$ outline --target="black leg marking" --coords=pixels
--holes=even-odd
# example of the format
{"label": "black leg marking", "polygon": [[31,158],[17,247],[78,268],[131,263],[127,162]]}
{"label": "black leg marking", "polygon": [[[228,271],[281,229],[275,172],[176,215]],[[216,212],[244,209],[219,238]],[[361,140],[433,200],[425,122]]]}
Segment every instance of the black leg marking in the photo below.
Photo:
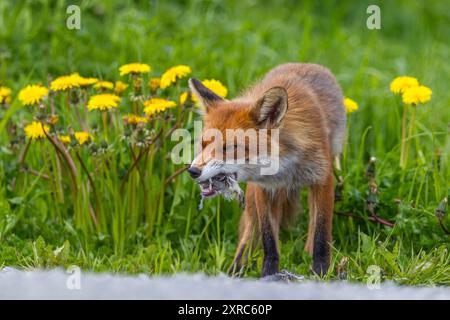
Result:
{"label": "black leg marking", "polygon": [[274,233],[269,221],[265,220],[262,225],[262,240],[264,255],[262,270],[262,277],[273,275],[279,271],[279,257],[276,240],[274,234]]}
{"label": "black leg marking", "polygon": [[314,236],[313,262],[313,272],[320,276],[322,276],[326,274],[328,270],[330,262],[330,248],[328,236],[326,232],[326,229],[324,225],[324,221],[317,216],[315,235]]}

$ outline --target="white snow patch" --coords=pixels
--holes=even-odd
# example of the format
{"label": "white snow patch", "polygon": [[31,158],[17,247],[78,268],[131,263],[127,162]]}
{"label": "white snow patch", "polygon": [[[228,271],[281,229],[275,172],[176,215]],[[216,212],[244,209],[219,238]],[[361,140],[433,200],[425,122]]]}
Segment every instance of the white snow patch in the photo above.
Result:
{"label": "white snow patch", "polygon": [[209,277],[203,274],[178,274],[171,276],[160,276],[150,277],[146,275],[140,275],[134,276],[84,272],[79,274],[79,289],[69,289],[68,282],[74,275],[60,269],[46,270],[21,271],[12,268],[4,268],[0,273],[0,299],[450,299],[450,287],[420,287],[400,286],[389,283],[382,284],[379,289],[369,289],[367,286],[347,283],[343,281],[327,282],[304,281],[287,283],[249,279],[233,279],[223,275],[215,277]]}

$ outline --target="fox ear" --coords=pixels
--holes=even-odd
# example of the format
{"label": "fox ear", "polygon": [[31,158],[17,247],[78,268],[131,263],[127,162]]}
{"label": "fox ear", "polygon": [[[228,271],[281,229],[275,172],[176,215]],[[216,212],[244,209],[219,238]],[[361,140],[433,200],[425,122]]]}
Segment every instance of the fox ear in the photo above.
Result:
{"label": "fox ear", "polygon": [[267,127],[274,127],[278,126],[286,113],[288,106],[288,100],[287,91],[282,87],[273,87],[265,92],[262,98],[258,100],[252,111],[253,116],[257,124]]}
{"label": "fox ear", "polygon": [[192,92],[200,102],[202,106],[206,108],[207,112],[209,108],[213,106],[215,102],[222,101],[224,101],[224,99],[216,94],[212,91],[206,87],[198,80],[194,78],[190,78],[189,81],[189,86]]}

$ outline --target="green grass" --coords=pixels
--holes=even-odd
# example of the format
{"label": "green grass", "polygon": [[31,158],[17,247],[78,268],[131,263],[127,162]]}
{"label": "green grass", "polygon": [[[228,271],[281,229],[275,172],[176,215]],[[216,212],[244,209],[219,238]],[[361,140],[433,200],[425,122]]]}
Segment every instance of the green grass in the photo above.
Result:
{"label": "green grass", "polygon": [[[127,142],[120,139],[124,129],[116,124],[108,133],[108,151],[96,157],[85,147],[75,147],[70,151],[77,167],[79,195],[73,198],[72,181],[66,170],[57,171],[57,155],[48,140],[32,142],[26,160],[28,166],[61,182],[61,186],[20,170],[18,159],[27,142],[20,136],[24,126],[37,114],[16,99],[18,91],[28,83],[47,83],[47,79],[72,72],[114,81],[119,79],[118,66],[137,60],[150,64],[153,70],[150,76],[158,76],[171,65],[184,64],[191,66],[195,77],[220,79],[227,86],[231,98],[276,65],[288,61],[304,61],[324,64],[336,75],[346,95],[359,103],[360,109],[349,116],[349,133],[343,161],[344,193],[335,210],[363,217],[358,219],[335,215],[333,265],[327,279],[347,278],[356,281],[368,281],[371,275],[366,271],[370,265],[380,266],[383,279],[406,284],[450,284],[450,236],[443,233],[433,212],[450,190],[450,140],[448,132],[450,93],[448,89],[450,50],[448,45],[449,7],[444,1],[381,1],[382,30],[366,29],[366,7],[374,1],[275,1],[269,3],[253,1],[118,1],[82,1],[82,30],[72,31],[65,27],[67,1],[4,1],[0,3],[0,84],[13,88],[13,99],[9,108],[0,108],[0,265],[24,268],[78,265],[88,270],[156,274],[182,271],[214,274],[225,271],[231,262],[237,240],[237,228],[240,212],[237,204],[218,199],[208,202],[202,211],[197,210],[199,190],[184,173],[165,186],[163,181],[180,167],[166,160],[173,143],[161,138],[139,167],[147,174],[143,180],[139,171],[133,169],[123,191],[120,184],[133,159]],[[411,144],[408,166],[403,171],[399,167],[402,110],[399,99],[389,92],[389,83],[395,76],[412,75],[433,90],[432,101],[418,108],[415,132]],[[281,235],[281,268],[308,275],[311,258],[303,252],[307,225],[306,211],[294,227]],[[396,223],[394,229],[367,220],[368,183],[364,173],[371,156],[377,157],[376,180],[379,190],[377,212],[380,217]],[[66,132],[68,125],[81,130],[74,113],[68,111],[64,95],[55,95],[53,99],[60,121],[58,125]],[[88,122],[98,145],[104,139],[101,116],[90,112]],[[258,276],[263,254],[258,250],[252,254],[246,276]],[[167,132],[179,116],[177,109],[168,113],[174,117],[170,122],[156,121],[148,127],[155,134],[160,128]],[[77,159],[76,151],[94,177],[98,203],[81,164]],[[180,86],[158,94],[177,100],[177,90],[186,90],[186,80]],[[101,219],[98,228],[91,222],[88,200]],[[183,126],[190,128],[193,115],[185,114]],[[127,101],[121,106],[123,114],[132,104]],[[450,229],[448,216],[442,222]]]}

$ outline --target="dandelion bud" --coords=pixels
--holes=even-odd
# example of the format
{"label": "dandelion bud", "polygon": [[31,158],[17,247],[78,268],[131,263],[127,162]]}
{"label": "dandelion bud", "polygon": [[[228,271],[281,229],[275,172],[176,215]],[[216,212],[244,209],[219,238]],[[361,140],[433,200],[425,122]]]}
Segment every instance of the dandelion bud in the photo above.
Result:
{"label": "dandelion bud", "polygon": [[97,132],[98,134],[99,128],[97,123],[96,123],[92,123],[91,127],[90,125],[91,129],[91,132],[94,136]]}
{"label": "dandelion bud", "polygon": [[336,185],[334,193],[335,197],[335,202],[341,201],[343,198],[343,189],[344,183],[343,185],[343,180],[342,176],[339,176],[338,181]]}
{"label": "dandelion bud", "polygon": [[91,142],[88,148],[89,151],[91,155],[95,156],[99,156],[104,154],[108,152],[108,147],[109,147],[107,142],[103,140],[104,141],[101,141],[99,145],[98,145],[93,142]]}
{"label": "dandelion bud", "polygon": [[376,158],[371,156],[369,164],[366,170],[365,175],[368,179],[371,179],[375,177],[376,171],[375,166]]}
{"label": "dandelion bud", "polygon": [[88,150],[90,154],[95,155],[97,155],[99,149],[98,147],[95,143],[91,143],[89,146]]}
{"label": "dandelion bud", "polygon": [[142,78],[138,77],[136,77],[133,84],[134,86],[134,90],[135,92],[139,92],[141,88],[142,84]]}
{"label": "dandelion bud", "polygon": [[376,194],[372,193],[371,193],[367,196],[366,201],[366,203],[369,207],[370,205],[375,206],[378,202],[378,198]]}
{"label": "dandelion bud", "polygon": [[47,114],[46,114],[40,110],[39,110],[36,115],[35,118],[40,122],[46,122],[47,118]]}
{"label": "dandelion bud", "polygon": [[442,151],[441,149],[437,148],[434,153],[435,162],[433,164],[434,167],[436,165],[438,171],[440,171],[441,167]]}
{"label": "dandelion bud", "polygon": [[435,210],[435,214],[438,219],[443,219],[446,213],[447,206],[447,202],[448,202],[447,198],[444,198],[440,203],[436,209]]}
{"label": "dandelion bud", "polygon": [[124,128],[124,132],[123,134],[124,138],[128,138],[131,137],[131,136],[133,132],[132,128],[129,126],[125,126]]}
{"label": "dandelion bud", "polygon": [[54,125],[58,122],[59,118],[57,115],[53,114],[49,116],[47,120],[49,124]]}

